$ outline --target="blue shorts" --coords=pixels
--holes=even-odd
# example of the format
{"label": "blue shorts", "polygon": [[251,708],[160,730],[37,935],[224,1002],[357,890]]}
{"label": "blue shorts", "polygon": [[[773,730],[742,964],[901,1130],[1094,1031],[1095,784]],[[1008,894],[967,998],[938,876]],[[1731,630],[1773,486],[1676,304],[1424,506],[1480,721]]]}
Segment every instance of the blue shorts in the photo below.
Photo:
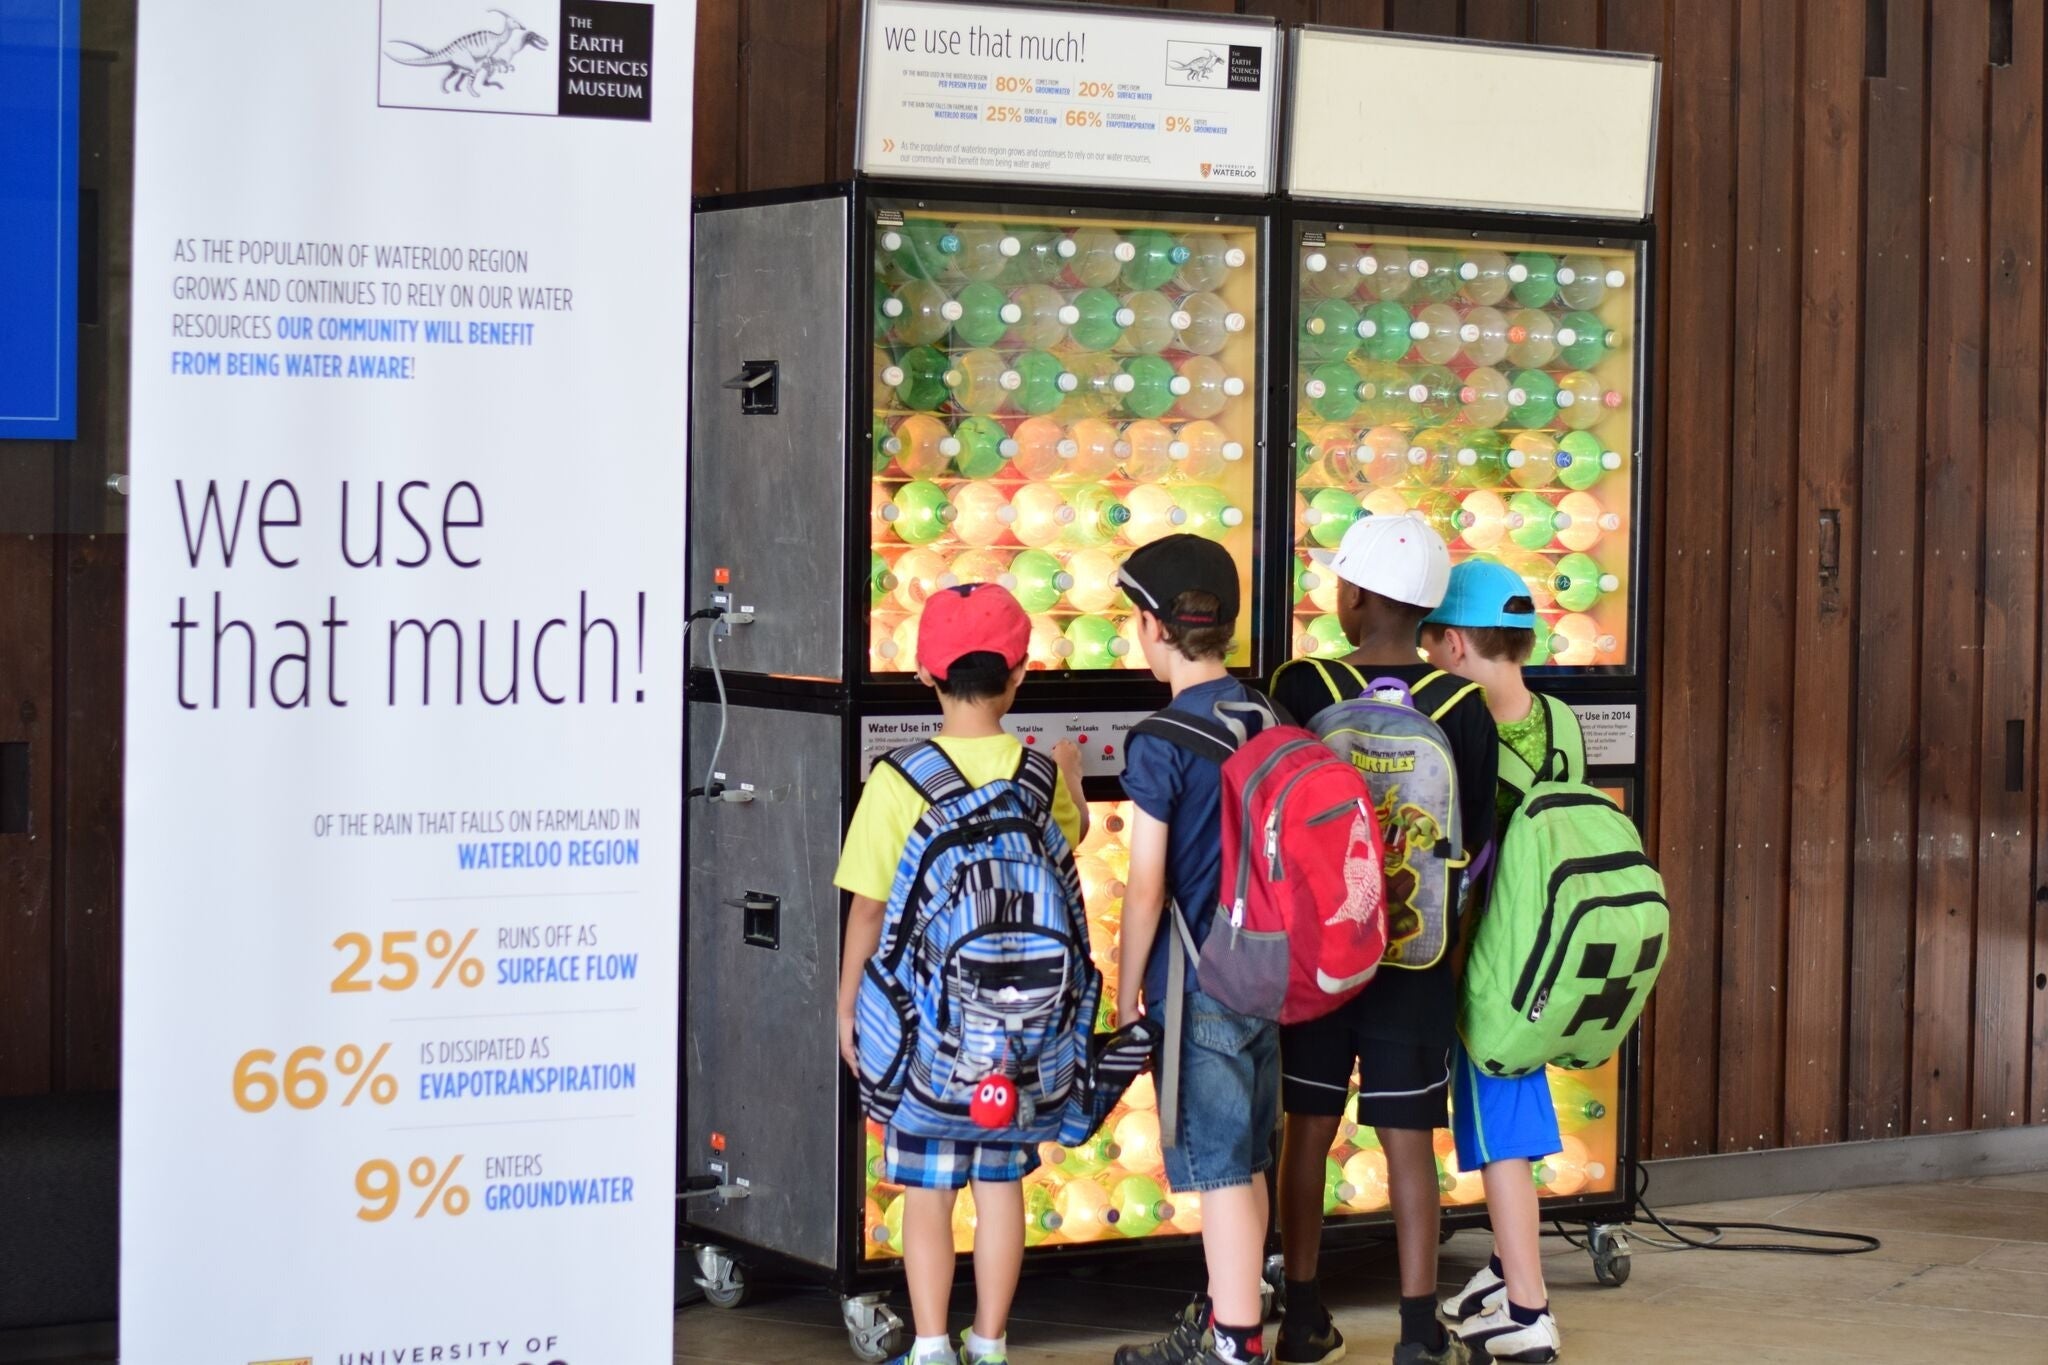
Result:
{"label": "blue shorts", "polygon": [[1035,1145],[1007,1143],[972,1143],[918,1137],[887,1128],[884,1135],[885,1180],[904,1187],[956,1191],[967,1186],[970,1177],[980,1182],[1002,1183],[1019,1181],[1039,1167],[1040,1159]]}
{"label": "blue shorts", "polygon": [[1274,1023],[1232,1011],[1196,988],[1185,996],[1175,1143],[1163,1152],[1168,1183],[1175,1192],[1205,1192],[1249,1184],[1272,1164],[1272,1138],[1278,1123],[1280,1078],[1278,1028]]}
{"label": "blue shorts", "polygon": [[1492,1162],[1514,1159],[1538,1160],[1562,1150],[1560,1131],[1545,1071],[1514,1078],[1493,1077],[1472,1065],[1462,1045],[1454,1050],[1451,1123],[1460,1170],[1476,1172]]}

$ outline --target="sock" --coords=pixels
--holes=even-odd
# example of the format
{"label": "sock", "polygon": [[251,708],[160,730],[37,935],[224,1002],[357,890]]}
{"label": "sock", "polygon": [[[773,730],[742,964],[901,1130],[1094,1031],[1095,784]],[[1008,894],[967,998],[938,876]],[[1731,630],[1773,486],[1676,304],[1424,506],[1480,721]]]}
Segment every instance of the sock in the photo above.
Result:
{"label": "sock", "polygon": [[1498,1255],[1494,1254],[1490,1257],[1489,1264],[1490,1271],[1496,1278],[1504,1280],[1504,1269]]}
{"label": "sock", "polygon": [[1231,1327],[1216,1321],[1213,1326],[1217,1352],[1224,1360],[1250,1362],[1260,1359],[1264,1354],[1262,1326],[1257,1324],[1246,1327]]}
{"label": "sock", "polygon": [[1319,1288],[1317,1280],[1299,1281],[1288,1279],[1283,1282],[1284,1317],[1289,1325],[1300,1330],[1311,1331],[1320,1326],[1328,1316],[1319,1300]]}
{"label": "sock", "polygon": [[1547,1302],[1540,1308],[1526,1308],[1509,1300],[1507,1305],[1510,1317],[1515,1324],[1526,1327],[1535,1325],[1548,1310]]}
{"label": "sock", "polygon": [[1002,1359],[1006,1358],[1006,1336],[993,1339],[985,1338],[970,1330],[966,1336],[965,1343],[969,1360],[978,1362],[991,1357]]}
{"label": "sock", "polygon": [[1401,1340],[1423,1345],[1434,1351],[1442,1349],[1446,1336],[1437,1319],[1437,1305],[1432,1294],[1416,1297],[1403,1296],[1400,1302]]}
{"label": "sock", "polygon": [[944,1365],[955,1360],[950,1340],[944,1335],[928,1337],[917,1337],[910,1353],[910,1359],[918,1365],[928,1365],[932,1362],[939,1362]]}

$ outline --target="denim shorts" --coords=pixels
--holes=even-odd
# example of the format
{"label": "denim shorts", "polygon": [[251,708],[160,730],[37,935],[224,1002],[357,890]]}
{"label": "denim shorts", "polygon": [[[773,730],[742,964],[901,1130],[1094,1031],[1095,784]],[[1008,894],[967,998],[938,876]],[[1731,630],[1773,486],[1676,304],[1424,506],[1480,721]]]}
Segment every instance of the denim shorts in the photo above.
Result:
{"label": "denim shorts", "polygon": [[1175,1144],[1163,1151],[1168,1183],[1174,1191],[1205,1192],[1248,1184],[1272,1164],[1272,1140],[1278,1122],[1280,1077],[1278,1030],[1273,1022],[1236,1013],[1195,988],[1185,995]]}

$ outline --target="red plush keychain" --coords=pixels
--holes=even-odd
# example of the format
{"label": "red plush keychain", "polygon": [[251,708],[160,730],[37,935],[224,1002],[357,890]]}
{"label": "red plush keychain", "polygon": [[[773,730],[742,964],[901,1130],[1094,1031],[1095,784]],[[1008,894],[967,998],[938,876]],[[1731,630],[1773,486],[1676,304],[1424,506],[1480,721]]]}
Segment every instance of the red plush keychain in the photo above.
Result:
{"label": "red plush keychain", "polygon": [[1016,1115],[1018,1098],[1017,1088],[1009,1078],[999,1074],[991,1074],[976,1087],[970,1105],[970,1116],[977,1125],[990,1130],[1012,1126]]}

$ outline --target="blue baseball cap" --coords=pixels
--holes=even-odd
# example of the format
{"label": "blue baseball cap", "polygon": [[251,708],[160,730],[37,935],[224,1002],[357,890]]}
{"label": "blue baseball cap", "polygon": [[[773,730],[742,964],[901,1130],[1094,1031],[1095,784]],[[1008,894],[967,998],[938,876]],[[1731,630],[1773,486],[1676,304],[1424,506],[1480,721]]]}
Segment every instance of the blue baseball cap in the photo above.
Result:
{"label": "blue baseball cap", "polygon": [[1538,623],[1528,586],[1519,574],[1498,562],[1474,557],[1453,566],[1442,603],[1425,619],[1425,625],[1472,628],[1500,627],[1534,629]]}

